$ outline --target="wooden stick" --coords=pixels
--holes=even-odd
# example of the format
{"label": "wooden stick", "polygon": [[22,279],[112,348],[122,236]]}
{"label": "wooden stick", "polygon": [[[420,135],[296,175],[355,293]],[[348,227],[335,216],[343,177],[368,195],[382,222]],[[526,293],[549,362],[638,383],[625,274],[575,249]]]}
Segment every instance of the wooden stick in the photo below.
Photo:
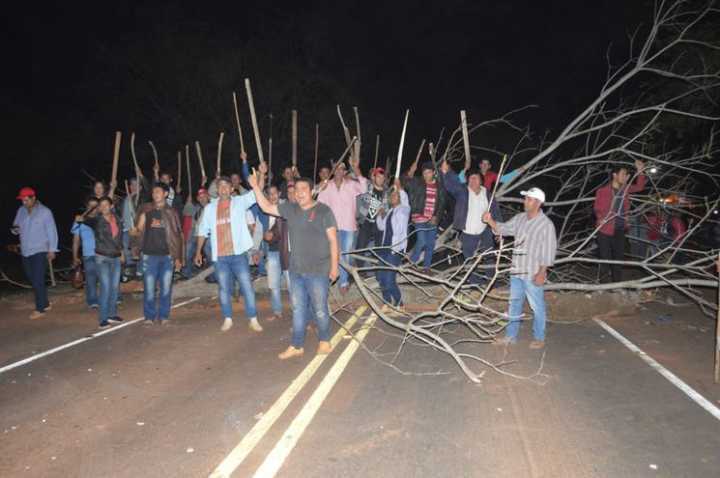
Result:
{"label": "wooden stick", "polygon": [[376,140],[375,151],[374,158],[373,169],[374,171],[377,167],[379,152],[379,143],[380,135],[376,133]]}
{"label": "wooden stick", "polygon": [[469,137],[467,124],[466,111],[462,109],[460,112],[463,140],[465,156],[465,165],[470,164],[471,160],[470,151]]}
{"label": "wooden stick", "polygon": [[313,183],[317,178],[317,172],[319,152],[319,125],[320,124],[316,123],[315,128],[315,138],[314,161],[313,178]]}
{"label": "wooden stick", "polygon": [[433,163],[435,163],[436,151],[434,147],[434,145],[432,142],[428,144],[428,151]]}
{"label": "wooden stick", "polygon": [[419,161],[422,155],[426,141],[426,139],[423,139],[416,155],[416,157],[414,163],[415,164],[417,164]]}
{"label": "wooden stick", "polygon": [[48,261],[49,272],[51,281],[51,285],[52,287],[56,287],[56,281],[54,271],[53,262],[48,257],[47,261]]}
{"label": "wooden stick", "polygon": [[499,179],[504,172],[507,160],[507,154],[504,154],[498,173],[498,180],[494,182],[492,194],[489,201],[488,210],[489,211],[492,204],[494,200],[498,185],[500,183]]}
{"label": "wooden stick", "polygon": [[344,121],[341,111],[339,103],[338,105],[336,105],[337,112],[342,126],[344,135],[346,141],[346,145],[351,143],[350,142],[351,140],[350,136],[349,131]]}
{"label": "wooden stick", "polygon": [[154,164],[159,170],[159,159],[157,150],[153,142],[152,141],[148,141],[149,144],[153,152],[154,160]]}
{"label": "wooden stick", "polygon": [[130,197],[130,193],[128,181],[126,178],[124,181],[126,196],[127,197],[129,198]]}
{"label": "wooden stick", "polygon": [[131,155],[134,167],[136,172],[136,176],[138,176],[137,172],[140,170],[139,165],[137,161],[135,150],[135,134],[133,131],[131,134],[130,150],[131,148]]}
{"label": "wooden stick", "polygon": [[292,165],[297,168],[297,135],[298,137],[297,128],[297,110],[292,109],[291,114],[291,124],[292,146],[292,153],[291,151]]}
{"label": "wooden stick", "polygon": [[216,177],[219,177],[221,174],[221,158],[222,148],[224,136],[224,132],[220,132],[218,143],[217,153],[216,170]]}
{"label": "wooden stick", "polygon": [[396,169],[395,177],[397,180],[400,176],[401,163],[407,126],[409,114],[409,109],[407,109],[406,112],[400,143],[398,151]]}
{"label": "wooden stick", "polygon": [[135,134],[133,131],[131,134],[131,140],[130,144],[131,154],[135,168],[135,172],[137,192],[136,196],[133,202],[136,210],[139,203],[140,194],[141,190],[141,180],[140,182],[141,171],[136,158],[135,145]]}
{"label": "wooden stick", "polygon": [[177,188],[176,188],[178,192],[182,192],[182,155],[181,151],[177,151],[177,165],[178,169],[177,180]]}
{"label": "wooden stick", "polygon": [[205,171],[204,166],[201,149],[199,141],[195,141],[196,153],[201,171],[202,178],[203,178],[207,180],[206,172]]}
{"label": "wooden stick", "polygon": [[120,131],[116,131],[115,135],[115,139],[113,155],[112,172],[111,180],[111,184],[116,184],[118,164],[120,151],[121,137],[122,135]]}
{"label": "wooden stick", "polygon": [[191,172],[189,152],[189,146],[185,144],[185,150],[186,168],[187,172],[188,194],[188,198],[192,198],[193,193],[192,186]]}
{"label": "wooden stick", "polygon": [[240,143],[241,153],[245,153],[244,141],[240,123],[239,112],[237,102],[236,94],[233,90],[233,100],[236,122],[239,138]]}
{"label": "wooden stick", "polygon": [[359,116],[358,107],[353,107],[354,114],[356,123],[356,134],[357,140],[355,144],[354,152],[355,158],[358,162],[360,159],[360,151],[362,142]]}
{"label": "wooden stick", "polygon": [[264,163],[264,159],[261,141],[260,138],[260,134],[257,121],[252,93],[251,86],[249,78],[245,78],[245,83],[249,106],[250,110],[256,145],[258,150],[258,158],[260,163]]}
{"label": "wooden stick", "polygon": [[715,350],[714,371],[714,379],[715,383],[720,383],[720,252],[719,252],[716,266],[718,269],[718,284],[719,282],[718,291],[718,306],[716,318]]}
{"label": "wooden stick", "polygon": [[268,184],[271,184],[273,176],[272,173],[272,159],[273,133],[272,128],[273,130],[273,115],[269,113],[269,121],[270,125],[269,128],[268,151],[268,173],[267,178]]}

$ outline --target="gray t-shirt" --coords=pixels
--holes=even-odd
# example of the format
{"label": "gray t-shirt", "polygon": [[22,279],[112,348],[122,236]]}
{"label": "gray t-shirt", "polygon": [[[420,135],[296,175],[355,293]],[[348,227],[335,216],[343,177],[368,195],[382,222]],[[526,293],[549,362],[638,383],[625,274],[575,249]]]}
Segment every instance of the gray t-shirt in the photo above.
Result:
{"label": "gray t-shirt", "polygon": [[278,205],[280,216],[287,220],[290,246],[290,260],[289,271],[295,273],[304,274],[327,275],[330,271],[330,247],[326,231],[330,227],[338,228],[334,215],[328,206],[318,202],[312,208],[304,210],[296,203],[285,202]]}

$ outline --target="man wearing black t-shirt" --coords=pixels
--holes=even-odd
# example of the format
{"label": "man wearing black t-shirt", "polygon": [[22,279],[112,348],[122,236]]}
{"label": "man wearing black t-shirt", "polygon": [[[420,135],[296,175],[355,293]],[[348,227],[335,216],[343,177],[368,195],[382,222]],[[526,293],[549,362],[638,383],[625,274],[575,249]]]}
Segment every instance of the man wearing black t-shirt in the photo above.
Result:
{"label": "man wearing black t-shirt", "polygon": [[388,209],[388,190],[386,186],[386,176],[383,168],[375,168],[371,170],[371,184],[368,185],[368,191],[358,196],[357,201],[358,235],[356,249],[365,249],[373,245],[378,246],[379,241],[378,238],[379,234],[376,219],[381,208]]}
{"label": "man wearing black t-shirt", "polygon": [[[168,324],[171,302],[173,270],[179,271],[183,264],[185,256],[184,251],[185,246],[179,219],[175,209],[167,205],[167,199],[169,192],[169,187],[163,183],[157,183],[152,190],[152,203],[144,205],[137,221],[137,226],[133,232],[139,239],[144,271],[144,325],[151,325],[157,320],[163,325]],[[156,302],[156,285],[159,281],[159,308]]]}

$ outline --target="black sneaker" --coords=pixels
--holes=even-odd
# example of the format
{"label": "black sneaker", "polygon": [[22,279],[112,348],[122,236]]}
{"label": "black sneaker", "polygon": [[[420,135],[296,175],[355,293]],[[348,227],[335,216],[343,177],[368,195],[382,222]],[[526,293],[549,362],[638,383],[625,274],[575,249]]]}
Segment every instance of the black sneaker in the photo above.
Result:
{"label": "black sneaker", "polygon": [[109,321],[106,320],[101,322],[100,321],[99,328],[104,330],[105,329],[111,328],[111,323],[110,325]]}
{"label": "black sneaker", "polygon": [[113,324],[123,322],[123,319],[117,316],[113,317],[111,317],[107,319],[108,321],[109,322]]}

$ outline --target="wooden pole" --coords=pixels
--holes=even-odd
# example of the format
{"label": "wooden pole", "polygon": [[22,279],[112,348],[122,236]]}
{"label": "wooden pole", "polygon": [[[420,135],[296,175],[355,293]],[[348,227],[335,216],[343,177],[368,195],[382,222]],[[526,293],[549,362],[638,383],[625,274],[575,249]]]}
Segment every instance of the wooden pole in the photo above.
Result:
{"label": "wooden pole", "polygon": [[347,127],[344,121],[341,111],[339,103],[338,105],[336,105],[337,112],[342,126],[344,135],[346,141],[346,145],[350,143],[351,139],[348,128]]}
{"label": "wooden pole", "polygon": [[121,137],[122,135],[120,131],[116,131],[115,136],[114,148],[113,155],[112,174],[111,179],[111,184],[116,184],[118,164],[120,151]]}
{"label": "wooden pole", "polygon": [[[374,158],[373,169],[374,171],[377,167],[379,152],[379,143],[380,135],[376,133],[376,140],[375,151]],[[386,173],[387,175],[387,170]]]}
{"label": "wooden pole", "polygon": [[419,161],[425,146],[426,139],[423,139],[416,155],[416,157],[414,162],[416,165]]}
{"label": "wooden pole", "polygon": [[56,281],[55,277],[53,264],[52,260],[49,259],[51,258],[47,258],[51,283],[51,287],[56,287]]}
{"label": "wooden pole", "polygon": [[130,193],[128,181],[126,178],[124,181],[126,196],[127,197],[129,198],[130,197]]}
{"label": "wooden pole", "polygon": [[243,137],[241,127],[237,102],[236,94],[233,90],[233,100],[236,122],[239,138],[240,143],[241,153],[245,153],[245,150]]}
{"label": "wooden pole", "polygon": [[272,184],[273,175],[272,174],[272,163],[273,129],[273,116],[271,113],[269,116],[269,124],[270,124],[269,128],[268,151],[268,174],[267,176],[268,184]]}
{"label": "wooden pole", "polygon": [[406,112],[404,123],[401,136],[400,143],[398,151],[396,169],[395,177],[396,179],[400,177],[401,163],[403,150],[408,120],[409,114],[409,109],[407,109]]}
{"label": "wooden pole", "polygon": [[718,281],[719,284],[718,289],[718,307],[716,317],[715,351],[714,370],[714,379],[715,383],[720,383],[720,253],[718,253],[717,264],[716,262]]}
{"label": "wooden pole", "polygon": [[131,154],[133,161],[135,169],[136,184],[137,190],[136,196],[134,200],[134,205],[136,209],[139,203],[140,194],[142,186],[140,179],[141,171],[136,158],[135,145],[135,134],[133,131],[131,134],[131,140],[130,144]]}
{"label": "wooden pole", "polygon": [[292,109],[291,114],[291,119],[292,149],[291,153],[292,163],[293,167],[297,167],[297,141],[298,137],[297,126],[297,110]]}
{"label": "wooden pole", "polygon": [[353,106],[353,110],[356,123],[356,134],[357,142],[356,140],[355,145],[354,152],[355,158],[358,162],[360,159],[360,153],[362,141],[361,134],[359,115],[358,108]]}
{"label": "wooden pole", "polygon": [[185,144],[185,153],[186,165],[187,175],[188,193],[188,197],[191,199],[193,195],[192,185],[191,172],[190,161],[189,150],[189,146]]}
{"label": "wooden pole", "polygon": [[178,168],[177,181],[177,190],[178,192],[182,192],[182,155],[181,151],[177,151],[177,164]]}
{"label": "wooden pole", "polygon": [[148,141],[149,144],[153,152],[154,159],[154,163],[155,167],[159,169],[159,159],[157,150],[153,142],[152,141]]}
{"label": "wooden pole", "polygon": [[462,109],[460,112],[463,140],[465,156],[465,165],[470,164],[471,159],[470,152],[469,136],[467,124],[466,111]]}
{"label": "wooden pole", "polygon": [[221,158],[222,148],[224,136],[224,132],[220,132],[218,143],[217,153],[216,170],[216,177],[219,177],[221,174]]}
{"label": "wooden pole", "polygon": [[206,173],[204,167],[204,166],[201,149],[199,141],[195,141],[196,153],[201,171],[202,178],[207,179]]}
{"label": "wooden pole", "polygon": [[316,123],[315,128],[315,140],[314,157],[314,161],[313,176],[312,178],[313,182],[317,180],[317,172],[319,152],[319,125],[320,124]]}
{"label": "wooden pole", "polygon": [[264,163],[264,159],[261,141],[260,138],[260,134],[257,121],[252,93],[251,86],[249,78],[245,78],[245,83],[251,117],[255,139],[256,144],[258,151],[258,158],[260,163]]}

